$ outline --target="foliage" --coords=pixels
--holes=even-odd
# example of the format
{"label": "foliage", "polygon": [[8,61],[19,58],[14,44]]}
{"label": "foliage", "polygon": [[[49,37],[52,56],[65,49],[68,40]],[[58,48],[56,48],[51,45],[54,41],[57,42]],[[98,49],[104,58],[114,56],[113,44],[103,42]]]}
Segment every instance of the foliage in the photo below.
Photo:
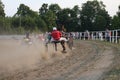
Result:
{"label": "foliage", "polygon": [[49,6],[49,10],[53,11],[53,13],[57,14],[61,9],[59,5],[57,4],[52,4]]}
{"label": "foliage", "polygon": [[[99,2],[96,0],[92,1],[87,1],[87,3],[84,3],[82,7],[81,14],[81,25],[83,28],[81,29],[85,30],[87,29],[90,30],[103,30],[108,26],[110,25],[110,21],[111,19],[108,13],[105,9],[105,4],[104,6],[103,2]],[[102,22],[99,22],[100,21]],[[101,23],[103,24],[100,24]]]}
{"label": "foliage", "polygon": [[118,16],[114,16],[112,20],[112,24],[111,22],[112,26],[111,24],[111,29],[120,29],[120,18]]}
{"label": "foliage", "polygon": [[43,31],[47,30],[47,27],[45,26],[47,26],[44,20],[43,20],[40,16],[36,18],[35,21],[36,25],[38,30]]}
{"label": "foliage", "polygon": [[114,16],[112,20],[111,27],[113,29],[120,29],[120,6],[117,8],[119,9],[117,13],[118,14]]}
{"label": "foliage", "polygon": [[4,9],[4,5],[1,1],[1,0],[0,1],[0,17],[5,17]]}
{"label": "foliage", "polygon": [[72,31],[81,31],[90,30],[88,31],[97,30],[105,30],[106,28],[115,29],[120,29],[120,5],[118,8],[118,12],[111,18],[107,11],[106,12],[105,6],[102,1],[92,0],[94,1],[88,1],[82,5],[81,10],[78,5],[75,5],[72,9],[68,8],[65,8],[61,9],[61,7],[57,4],[51,4],[49,5],[45,3],[39,8],[39,12],[33,10],[29,8],[30,7],[24,4],[20,4],[18,8],[17,7],[17,11],[13,17],[6,17],[4,11],[4,4],[2,4],[1,0],[0,1],[0,33],[22,33],[26,31],[30,31],[33,32],[38,31],[36,32],[43,31],[41,32],[50,31],[52,30],[52,27],[56,26],[62,30],[64,29],[69,32]]}

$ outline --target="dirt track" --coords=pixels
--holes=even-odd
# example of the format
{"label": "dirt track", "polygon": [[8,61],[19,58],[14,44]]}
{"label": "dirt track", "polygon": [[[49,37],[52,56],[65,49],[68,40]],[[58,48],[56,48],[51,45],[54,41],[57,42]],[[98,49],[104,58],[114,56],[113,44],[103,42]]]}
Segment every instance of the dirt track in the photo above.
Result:
{"label": "dirt track", "polygon": [[[36,43],[34,45],[30,46],[26,46],[20,45],[21,42],[12,40],[12,43],[11,42],[5,43],[4,42],[2,39],[0,42],[0,80],[102,80],[102,79],[106,73],[108,71],[112,68],[110,67],[113,62],[114,57],[114,53],[116,53],[116,49],[114,47],[110,46],[108,46],[99,42],[87,41],[75,41],[74,48],[75,46],[75,49],[71,51],[69,49],[68,53],[64,54],[63,54],[59,51],[61,50],[60,48],[58,52],[55,52],[51,50],[50,53],[51,54],[45,53],[43,52],[44,47],[41,48],[43,49],[39,49],[40,46]],[[7,49],[4,47],[6,47],[7,44]],[[19,46],[19,48],[17,47],[15,46]],[[9,53],[4,53],[7,52]],[[42,53],[43,53],[45,54],[41,54]],[[15,48],[15,52],[14,50]]]}

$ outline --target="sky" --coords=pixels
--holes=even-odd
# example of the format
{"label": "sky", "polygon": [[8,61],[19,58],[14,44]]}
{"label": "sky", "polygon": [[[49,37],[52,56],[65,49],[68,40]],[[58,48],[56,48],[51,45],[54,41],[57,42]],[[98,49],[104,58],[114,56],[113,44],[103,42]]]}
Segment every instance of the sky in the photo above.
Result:
{"label": "sky", "polygon": [[[58,4],[62,9],[65,8],[72,8],[76,5],[78,5],[81,9],[82,4],[87,2],[88,0],[5,0],[1,0],[2,2],[5,6],[5,8],[4,8],[6,16],[12,16],[17,12],[17,8],[18,8],[20,4],[24,4],[28,6],[29,8],[30,6],[30,9],[34,10],[32,11],[37,11],[38,12],[43,3],[47,3],[48,5],[53,4]],[[118,7],[120,4],[120,0],[99,0],[97,1],[102,1],[104,5],[105,4],[106,5],[106,9],[110,15],[111,16],[116,15],[117,10],[118,12]],[[89,0],[89,1],[93,1],[91,0]]]}

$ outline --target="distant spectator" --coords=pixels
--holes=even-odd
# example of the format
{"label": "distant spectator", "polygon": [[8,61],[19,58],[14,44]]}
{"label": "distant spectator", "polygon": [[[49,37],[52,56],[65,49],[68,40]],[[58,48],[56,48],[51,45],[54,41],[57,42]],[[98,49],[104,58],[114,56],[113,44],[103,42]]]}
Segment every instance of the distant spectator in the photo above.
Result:
{"label": "distant spectator", "polygon": [[90,35],[88,30],[86,30],[84,34],[85,38],[85,40],[88,40],[90,36]]}
{"label": "distant spectator", "polygon": [[105,34],[106,40],[106,41],[110,41],[111,31],[107,29],[106,30]]}
{"label": "distant spectator", "polygon": [[103,33],[101,32],[99,32],[99,38],[102,42],[103,40]]}

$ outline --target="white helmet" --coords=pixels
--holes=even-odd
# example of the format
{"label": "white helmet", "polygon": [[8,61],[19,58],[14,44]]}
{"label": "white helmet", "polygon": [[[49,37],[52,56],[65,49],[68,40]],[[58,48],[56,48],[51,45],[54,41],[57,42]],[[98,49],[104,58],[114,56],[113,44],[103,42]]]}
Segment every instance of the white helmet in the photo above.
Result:
{"label": "white helmet", "polygon": [[57,30],[57,28],[55,27],[53,27],[53,30]]}

